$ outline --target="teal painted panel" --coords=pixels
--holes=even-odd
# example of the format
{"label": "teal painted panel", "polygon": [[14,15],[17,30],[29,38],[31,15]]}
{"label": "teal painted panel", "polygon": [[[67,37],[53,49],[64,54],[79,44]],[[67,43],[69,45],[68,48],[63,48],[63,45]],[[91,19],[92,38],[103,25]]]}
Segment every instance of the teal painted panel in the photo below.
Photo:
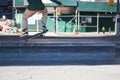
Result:
{"label": "teal painted panel", "polygon": [[59,32],[64,32],[65,30],[65,21],[58,21],[58,26],[57,24],[58,28],[57,27],[58,31]]}
{"label": "teal painted panel", "polygon": [[61,0],[62,4],[65,6],[77,6],[77,0]]}
{"label": "teal painted panel", "polygon": [[29,25],[28,31],[37,31],[36,25]]}
{"label": "teal painted panel", "polygon": [[24,5],[24,0],[13,0],[13,5],[16,7],[23,7]]}
{"label": "teal painted panel", "polygon": [[[48,15],[47,24],[46,25],[49,31],[49,32],[53,32],[54,30],[54,18],[50,18]],[[17,26],[20,30],[22,26],[22,19],[23,13],[18,13],[20,14],[15,14],[16,22],[17,22]],[[36,21],[34,26],[34,24],[28,25],[29,27],[29,31],[37,31],[37,23]],[[41,25],[41,21],[39,21],[38,24]],[[42,26],[39,26],[39,30],[40,28]]]}
{"label": "teal painted panel", "polygon": [[21,29],[22,24],[21,26],[22,22],[22,18],[23,14],[22,13],[20,14],[15,14],[15,16],[17,24],[17,28]]}
{"label": "teal painted panel", "polygon": [[50,16],[48,16],[47,22],[46,26],[49,31],[50,32],[54,32],[54,18]]}
{"label": "teal painted panel", "polygon": [[109,6],[107,2],[79,2],[79,5],[77,9],[79,11],[93,12],[116,12],[116,4],[113,6]]}
{"label": "teal painted panel", "polygon": [[[64,17],[62,21],[60,20],[57,21],[57,26],[56,24],[57,28],[57,31],[60,32],[65,32],[65,28],[66,28],[66,32],[72,32],[74,27],[75,23],[71,22],[69,22],[69,18],[68,17]],[[54,32],[55,25],[53,16],[48,16],[47,22],[46,26],[49,31],[50,32]]]}
{"label": "teal painted panel", "polygon": [[[75,0],[57,0],[60,1],[63,5],[64,6],[77,6],[77,1]],[[13,3],[15,7],[24,7],[25,4],[26,6],[26,0],[14,0]],[[59,6],[55,3],[53,2],[51,3],[43,3],[47,6]]]}
{"label": "teal painted panel", "polygon": [[67,22],[66,28],[66,32],[73,32],[73,31],[75,24],[76,23],[70,22],[68,24]]}
{"label": "teal painted panel", "polygon": [[37,25],[39,28],[39,32],[41,30],[41,26],[39,25],[41,25],[41,21],[39,19],[37,24],[37,20],[35,20],[35,24],[29,24],[28,27],[29,27],[28,30],[31,31],[37,31]]}
{"label": "teal painted panel", "polygon": [[83,25],[81,26],[79,31],[82,32],[86,32],[86,29],[87,25]]}
{"label": "teal painted panel", "polygon": [[59,6],[55,3],[45,3],[44,2],[45,6],[53,7],[54,6]]}
{"label": "teal painted panel", "polygon": [[[75,0],[57,0],[60,1],[63,5],[64,6],[77,6],[77,1]],[[53,2],[54,3],[45,3],[46,6],[59,6],[57,4]]]}
{"label": "teal painted panel", "polygon": [[[65,26],[66,28],[66,32],[72,32],[75,24],[74,22],[69,22],[69,17],[64,17],[63,20],[65,21],[59,21],[58,19],[57,24],[57,31],[60,32],[65,32]],[[50,32],[54,32],[55,25],[53,24],[55,24],[54,21],[54,17],[52,16],[48,16],[47,22],[46,26],[49,31]],[[20,13],[15,15],[17,23],[17,26],[20,30],[22,26],[22,19],[23,13]],[[28,27],[29,31],[37,31],[37,21],[35,21],[35,24],[29,24],[28,26],[29,28]],[[41,30],[41,22],[39,19],[38,23],[39,27],[39,30]],[[71,19],[71,18],[70,17],[70,19]]]}
{"label": "teal painted panel", "polygon": [[[22,21],[23,13],[18,13],[20,14],[15,14],[15,16],[17,24],[17,28],[20,29],[21,29],[22,25]],[[29,31],[36,31],[36,26],[35,28],[36,25],[37,24],[33,25],[28,25],[29,29]]]}

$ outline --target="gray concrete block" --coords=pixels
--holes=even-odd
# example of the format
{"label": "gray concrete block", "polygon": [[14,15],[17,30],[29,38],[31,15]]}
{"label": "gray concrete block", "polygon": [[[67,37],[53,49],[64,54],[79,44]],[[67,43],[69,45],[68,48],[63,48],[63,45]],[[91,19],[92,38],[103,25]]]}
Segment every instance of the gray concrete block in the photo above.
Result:
{"label": "gray concrete block", "polygon": [[43,44],[15,44],[17,45],[16,47],[13,43],[10,47],[10,43],[9,45],[5,45],[4,47],[0,47],[0,62],[8,62],[6,63],[20,62],[24,63],[25,62],[35,62],[50,63],[64,63],[69,64],[67,63],[75,64],[80,63],[78,64],[85,63],[89,63],[89,62],[93,64],[98,63],[114,63],[115,59],[115,45],[113,44],[82,44],[83,45],[79,44],[80,45],[72,44],[73,45],[69,44],[70,45],[64,44],[46,44],[47,45]]}

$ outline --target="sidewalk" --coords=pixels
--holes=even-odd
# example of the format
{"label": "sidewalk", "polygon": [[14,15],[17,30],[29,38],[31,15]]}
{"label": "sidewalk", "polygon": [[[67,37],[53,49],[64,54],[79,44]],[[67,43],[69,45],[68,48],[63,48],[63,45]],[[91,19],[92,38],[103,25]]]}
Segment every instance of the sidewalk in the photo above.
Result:
{"label": "sidewalk", "polygon": [[120,80],[120,65],[97,65],[93,66],[87,65],[80,65],[82,66],[78,65],[74,66],[70,65],[71,66],[0,66],[0,80]]}
{"label": "sidewalk", "polygon": [[[108,32],[107,31],[104,35],[101,31],[100,33],[94,32],[81,32],[77,33],[67,32],[60,32],[56,33],[52,32],[48,32],[44,35],[47,36],[52,36],[56,37],[54,36],[59,37],[95,37],[99,36],[97,37],[104,36],[112,36],[116,34],[114,33],[110,32],[112,33]],[[19,36],[21,34],[10,33],[4,32],[0,32],[0,37],[1,35],[3,36],[10,35],[8,36],[17,35]],[[29,32],[29,35],[33,35],[39,32]]]}
{"label": "sidewalk", "polygon": [[[59,37],[97,37],[108,36],[112,36],[116,34],[114,33],[105,32],[107,33],[103,34],[101,31],[100,33],[94,32],[81,32],[77,33],[67,32],[61,32],[55,33],[53,32],[49,32],[44,35],[46,36],[52,36],[56,37],[54,36]],[[33,34],[33,32],[30,33]]]}

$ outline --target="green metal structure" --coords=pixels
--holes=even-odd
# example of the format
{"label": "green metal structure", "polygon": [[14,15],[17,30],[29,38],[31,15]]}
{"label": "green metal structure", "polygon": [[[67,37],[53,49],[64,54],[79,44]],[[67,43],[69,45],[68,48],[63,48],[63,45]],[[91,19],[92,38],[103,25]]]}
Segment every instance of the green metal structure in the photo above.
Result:
{"label": "green metal structure", "polygon": [[[76,30],[80,32],[100,32],[102,27],[105,27],[106,29],[106,31],[114,31],[114,24],[113,19],[115,15],[116,9],[116,4],[113,6],[109,6],[107,2],[84,2],[76,0],[59,0],[63,5],[65,7],[75,7],[76,10],[75,10],[74,14],[62,14],[61,16],[57,16],[55,14],[57,8],[55,7],[59,6],[54,3],[46,3],[44,4],[48,7],[54,7],[54,11],[53,11],[54,13],[53,14],[49,14],[47,24],[47,28],[48,28],[50,32],[54,32],[54,26],[56,26],[57,30],[57,32],[72,32],[74,27],[76,27]],[[19,12],[19,8],[25,8],[26,3],[24,2],[27,0],[14,0],[13,3],[15,8],[17,8],[16,12],[15,16],[16,14],[16,19],[18,24],[18,28],[21,28],[21,21],[23,13],[24,12],[20,13]],[[39,29],[35,26],[40,25],[40,20],[38,21],[36,20],[34,25],[29,25],[30,31],[40,31],[35,29]],[[85,25],[81,25],[81,19],[84,17],[89,20],[90,20],[90,23],[86,23]],[[56,18],[56,20],[55,20],[55,16]],[[55,21],[57,22],[55,24]]]}
{"label": "green metal structure", "polygon": [[77,10],[79,11],[88,12],[116,12],[116,4],[113,6],[109,6],[107,2],[78,2],[79,6],[78,4]]}

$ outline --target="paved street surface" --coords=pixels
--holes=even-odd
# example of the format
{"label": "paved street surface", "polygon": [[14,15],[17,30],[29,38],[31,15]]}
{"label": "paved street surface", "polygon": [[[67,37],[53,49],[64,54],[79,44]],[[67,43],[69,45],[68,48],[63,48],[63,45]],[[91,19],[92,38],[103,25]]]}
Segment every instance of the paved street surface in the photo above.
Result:
{"label": "paved street surface", "polygon": [[66,66],[0,66],[0,80],[120,80],[120,65],[74,65],[76,66],[68,65],[70,66],[64,65]]}

